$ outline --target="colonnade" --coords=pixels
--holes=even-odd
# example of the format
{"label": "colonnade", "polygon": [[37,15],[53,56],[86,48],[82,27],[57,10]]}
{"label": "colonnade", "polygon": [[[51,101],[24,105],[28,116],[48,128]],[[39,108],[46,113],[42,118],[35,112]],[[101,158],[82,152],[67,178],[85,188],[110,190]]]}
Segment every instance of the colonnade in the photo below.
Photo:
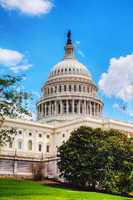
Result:
{"label": "colonnade", "polygon": [[76,100],[72,99],[74,100],[55,100],[47,102],[42,103],[38,105],[38,113],[40,117],[48,117],[60,115],[64,115],[74,114],[96,116],[100,116],[100,115],[102,111],[102,105],[97,102],[93,102],[89,100]]}

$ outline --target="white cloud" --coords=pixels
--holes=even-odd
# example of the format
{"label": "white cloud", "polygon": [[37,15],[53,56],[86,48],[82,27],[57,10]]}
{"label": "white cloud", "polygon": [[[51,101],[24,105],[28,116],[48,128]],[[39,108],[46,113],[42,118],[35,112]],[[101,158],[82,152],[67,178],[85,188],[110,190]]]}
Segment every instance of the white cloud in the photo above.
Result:
{"label": "white cloud", "polygon": [[112,58],[110,61],[109,67],[107,72],[102,74],[99,84],[100,89],[104,92],[104,94],[110,97],[115,96],[113,97],[119,98],[126,102],[133,100],[133,54],[131,54],[124,57],[125,56],[122,56],[118,58]]}
{"label": "white cloud", "polygon": [[32,66],[31,64],[27,64],[27,66],[25,63],[25,65],[11,66],[10,69],[15,73],[17,73],[21,71],[22,72],[29,70]]}
{"label": "white cloud", "polygon": [[10,10],[17,10],[25,14],[35,16],[45,14],[49,12],[50,12],[53,7],[53,4],[51,0],[0,0],[0,5],[4,8]]}
{"label": "white cloud", "polygon": [[80,45],[80,41],[78,40],[77,40],[74,42],[78,45]]}
{"label": "white cloud", "polygon": [[83,57],[85,57],[85,54],[83,52],[83,50],[82,52],[79,48],[78,50],[78,54]]}
{"label": "white cloud", "polygon": [[17,65],[23,58],[24,57],[23,54],[22,54],[17,51],[6,49],[4,49],[0,48],[0,64],[3,65]]}
{"label": "white cloud", "polygon": [[85,56],[84,52],[80,49],[80,44],[82,43],[78,40],[76,40],[75,43],[75,49],[76,49],[78,54],[82,57],[86,57]]}
{"label": "white cloud", "polygon": [[28,61],[23,54],[17,51],[8,49],[4,49],[0,48],[0,66],[7,67],[7,68],[15,73],[16,73],[29,70],[32,66],[32,65],[28,63]]}

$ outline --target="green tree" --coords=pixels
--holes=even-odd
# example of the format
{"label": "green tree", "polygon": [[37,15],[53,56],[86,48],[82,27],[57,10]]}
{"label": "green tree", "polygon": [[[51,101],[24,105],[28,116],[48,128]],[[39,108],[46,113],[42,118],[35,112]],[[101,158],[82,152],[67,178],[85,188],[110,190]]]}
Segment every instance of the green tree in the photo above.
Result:
{"label": "green tree", "polygon": [[31,94],[21,91],[19,86],[22,79],[22,77],[6,75],[2,77],[0,77],[0,146],[4,145],[4,144],[13,140],[14,136],[16,133],[16,129],[12,127],[4,127],[4,122],[7,117],[11,118],[20,117],[23,115],[21,114],[30,115],[29,111],[28,113],[27,103],[30,98],[31,100]]}
{"label": "green tree", "polygon": [[95,129],[88,127],[81,127],[74,131],[73,131],[68,141],[66,141],[63,145],[58,148],[58,158],[59,156],[58,166],[60,171],[60,175],[70,182],[76,186],[87,188],[91,190],[101,189],[110,192],[127,192],[129,189],[129,183],[130,185],[129,177],[132,169],[133,157],[132,159],[133,151],[133,146],[132,139],[127,138],[127,136],[117,130],[112,129],[110,130],[103,130],[99,128]]}

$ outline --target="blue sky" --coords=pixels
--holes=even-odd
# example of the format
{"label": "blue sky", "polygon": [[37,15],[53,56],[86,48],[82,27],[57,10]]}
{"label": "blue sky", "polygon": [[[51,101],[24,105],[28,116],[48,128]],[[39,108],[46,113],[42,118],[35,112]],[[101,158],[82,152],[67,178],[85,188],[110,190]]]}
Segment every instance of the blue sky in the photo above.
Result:
{"label": "blue sky", "polygon": [[[19,5],[19,7],[9,4],[11,0],[0,0],[0,49],[12,50],[20,53],[22,55],[17,55],[20,59],[20,63],[14,63],[17,65],[26,66],[25,71],[22,72],[27,76],[24,82],[25,89],[38,94],[42,85],[47,79],[48,73],[53,65],[62,59],[64,52],[64,46],[66,39],[66,34],[68,29],[71,29],[72,33],[73,42],[80,41],[75,53],[78,59],[87,66],[91,73],[93,78],[97,84],[101,80],[101,76],[104,72],[108,72],[110,65],[110,59],[114,58],[116,60],[111,64],[114,76],[115,74],[115,64],[116,66],[116,72],[117,76],[115,82],[112,82],[112,75],[107,74],[109,80],[103,80],[105,84],[102,84],[100,94],[104,101],[104,116],[124,120],[132,121],[133,119],[132,113],[133,109],[131,88],[133,82],[131,76],[129,81],[127,77],[127,82],[123,83],[124,78],[123,74],[129,77],[131,69],[132,72],[133,66],[129,64],[130,67],[128,68],[129,74],[123,73],[123,69],[126,69],[126,63],[132,63],[133,41],[133,0],[83,0],[85,1],[77,0],[56,0],[52,1],[53,6],[47,10],[35,10],[36,12],[32,13]],[[9,63],[4,64],[0,57],[0,73],[8,73],[14,71],[9,67]],[[128,85],[130,89],[126,94],[129,98],[124,97],[123,90],[119,91],[119,88],[125,87],[124,93]],[[119,83],[123,84],[115,91],[105,87],[109,82],[111,87],[116,88]],[[123,110],[123,105],[126,105],[126,110]],[[123,56],[123,61],[119,60],[121,56]],[[109,95],[107,90],[111,91]]]}

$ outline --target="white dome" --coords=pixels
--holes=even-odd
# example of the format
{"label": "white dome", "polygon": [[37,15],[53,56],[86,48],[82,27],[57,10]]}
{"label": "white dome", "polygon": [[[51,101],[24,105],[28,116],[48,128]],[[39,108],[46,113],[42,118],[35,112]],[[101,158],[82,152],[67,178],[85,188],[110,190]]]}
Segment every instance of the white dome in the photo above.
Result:
{"label": "white dome", "polygon": [[55,65],[54,66],[52,70],[49,75],[49,78],[54,76],[67,75],[81,75],[86,76],[90,79],[91,79],[91,75],[87,68],[77,60],[73,58],[64,58],[63,60]]}

